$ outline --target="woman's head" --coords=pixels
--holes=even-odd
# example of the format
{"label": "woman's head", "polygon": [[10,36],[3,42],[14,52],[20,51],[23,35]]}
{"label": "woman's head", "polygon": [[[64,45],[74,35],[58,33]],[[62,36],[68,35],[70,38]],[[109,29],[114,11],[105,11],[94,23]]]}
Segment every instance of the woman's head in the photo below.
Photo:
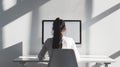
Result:
{"label": "woman's head", "polygon": [[66,28],[64,20],[60,19],[61,18],[56,18],[53,23],[53,33],[54,31],[53,36],[53,49],[63,48],[62,47],[62,38],[64,31],[65,33]]}
{"label": "woman's head", "polygon": [[[59,32],[63,33],[61,32],[65,32],[66,28],[66,26],[64,20],[60,19],[61,18],[56,18],[53,23],[53,29],[52,27],[53,32],[55,32],[59,31]],[[62,35],[63,35],[64,34],[62,34]],[[57,31],[56,31],[56,30],[57,30]]]}

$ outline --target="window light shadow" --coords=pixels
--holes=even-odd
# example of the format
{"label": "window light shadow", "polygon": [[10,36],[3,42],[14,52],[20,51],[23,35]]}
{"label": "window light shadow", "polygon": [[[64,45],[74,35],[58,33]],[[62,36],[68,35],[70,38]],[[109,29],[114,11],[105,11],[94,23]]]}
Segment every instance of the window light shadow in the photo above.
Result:
{"label": "window light shadow", "polygon": [[[118,4],[105,11],[97,16],[89,20],[85,23],[83,23],[83,27],[85,27],[83,29],[89,28],[90,26],[96,23],[104,18],[108,16],[119,9],[120,9],[120,3],[118,3]],[[87,24],[86,25],[86,23],[87,23]]]}
{"label": "window light shadow", "polygon": [[24,0],[20,1],[22,0],[17,0],[17,4],[11,8],[5,11],[3,9],[2,1],[4,0],[0,0],[0,30],[1,28],[0,33],[0,50],[1,50],[3,46],[1,45],[3,44],[2,41],[3,40],[2,36],[3,36],[2,32],[2,28],[11,22],[15,20],[29,12],[33,10],[35,10],[33,9],[41,6],[49,1],[50,0]]}
{"label": "window light shadow", "polygon": [[17,58],[17,57],[22,55],[22,42],[20,42],[16,44],[5,49],[1,50],[0,51],[0,66],[3,67],[20,67],[20,65],[16,63],[11,62],[13,61],[13,59]]}
{"label": "window light shadow", "polygon": [[1,13],[0,16],[0,21],[1,19],[0,23],[0,27],[2,27],[10,22],[15,20],[28,12],[32,11],[34,8],[39,7],[49,1],[50,0],[25,0],[21,2],[19,3],[21,4],[17,3],[17,5],[13,7],[8,10]]}

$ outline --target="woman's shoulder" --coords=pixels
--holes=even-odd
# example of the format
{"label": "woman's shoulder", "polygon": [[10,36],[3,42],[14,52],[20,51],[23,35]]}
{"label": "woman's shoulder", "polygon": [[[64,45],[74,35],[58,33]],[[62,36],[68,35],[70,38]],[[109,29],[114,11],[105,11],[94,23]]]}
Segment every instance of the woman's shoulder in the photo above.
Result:
{"label": "woman's shoulder", "polygon": [[48,43],[50,44],[53,40],[53,38],[47,38],[45,42],[45,44],[49,44]]}
{"label": "woman's shoulder", "polygon": [[46,42],[50,42],[53,41],[53,38],[48,38],[47,37]]}
{"label": "woman's shoulder", "polygon": [[63,39],[66,40],[73,40],[73,38],[65,36],[63,36]]}

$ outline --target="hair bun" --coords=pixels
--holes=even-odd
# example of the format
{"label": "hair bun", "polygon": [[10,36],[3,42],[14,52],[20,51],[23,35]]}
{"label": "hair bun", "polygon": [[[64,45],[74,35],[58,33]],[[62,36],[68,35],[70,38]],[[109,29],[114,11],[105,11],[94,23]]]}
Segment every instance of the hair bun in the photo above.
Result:
{"label": "hair bun", "polygon": [[56,20],[60,20],[59,16],[58,18],[57,16]]}

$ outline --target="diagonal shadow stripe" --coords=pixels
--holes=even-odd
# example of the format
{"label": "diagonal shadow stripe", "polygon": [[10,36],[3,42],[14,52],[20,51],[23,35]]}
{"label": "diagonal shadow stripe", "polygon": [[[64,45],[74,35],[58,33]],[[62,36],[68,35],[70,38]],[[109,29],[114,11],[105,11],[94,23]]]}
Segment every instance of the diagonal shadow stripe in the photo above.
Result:
{"label": "diagonal shadow stripe", "polygon": [[49,1],[50,0],[25,0],[23,1],[10,9],[1,13],[0,16],[0,24],[1,22],[0,27],[2,27],[10,22],[15,20],[28,12],[33,10],[34,8],[39,7]]}
{"label": "diagonal shadow stripe", "polygon": [[113,54],[109,56],[110,58],[115,59],[119,57],[120,55],[120,50],[118,51]]}
{"label": "diagonal shadow stripe", "polygon": [[89,27],[97,22],[102,19],[106,17],[114,12],[119,9],[120,9],[120,3],[118,3],[118,4],[105,11],[99,15],[91,19],[86,22],[83,23],[83,29],[89,28]]}

